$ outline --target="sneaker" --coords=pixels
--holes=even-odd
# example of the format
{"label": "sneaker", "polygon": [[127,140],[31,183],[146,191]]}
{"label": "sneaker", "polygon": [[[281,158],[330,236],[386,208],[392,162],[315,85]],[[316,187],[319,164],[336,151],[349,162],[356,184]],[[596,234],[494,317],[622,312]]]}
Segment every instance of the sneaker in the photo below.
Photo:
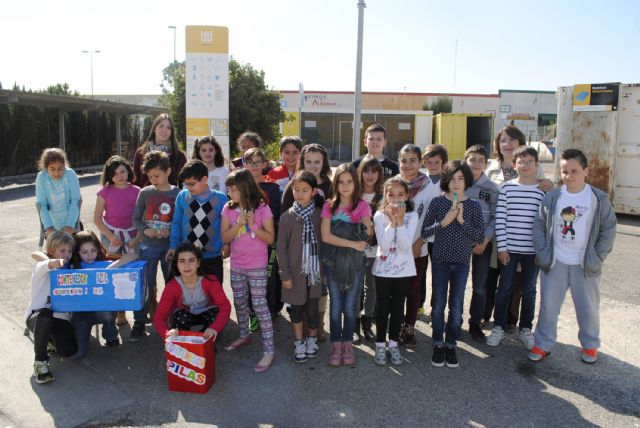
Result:
{"label": "sneaker", "polygon": [[250,332],[254,332],[260,329],[259,321],[255,313],[252,313],[250,316],[249,330]]}
{"label": "sneaker", "polygon": [[332,351],[329,357],[328,364],[333,367],[338,367],[341,365],[342,361],[342,342],[333,342],[332,345]]}
{"label": "sneaker", "polygon": [[55,379],[53,375],[49,369],[49,365],[48,361],[34,361],[34,375],[36,383],[43,384],[51,382]]}
{"label": "sneaker", "polygon": [[440,345],[436,346],[434,346],[433,351],[433,353],[431,361],[432,365],[436,367],[443,367],[445,363],[445,350],[444,346]]}
{"label": "sneaker", "polygon": [[417,342],[415,334],[415,330],[414,326],[408,325],[405,326],[404,336],[404,340],[403,344],[408,347],[411,347],[416,346]]}
{"label": "sneaker", "polygon": [[598,358],[598,353],[597,349],[585,349],[581,348],[580,350],[581,354],[581,361],[586,364],[593,364],[597,362]]}
{"label": "sneaker", "polygon": [[474,340],[481,341],[485,340],[485,334],[479,324],[469,324],[469,332],[471,336]]}
{"label": "sneaker", "polygon": [[401,365],[403,363],[403,359],[402,357],[398,346],[394,346],[389,348],[390,357],[391,361],[391,364],[397,366]]}
{"label": "sneaker", "polygon": [[499,326],[494,326],[490,334],[486,339],[486,342],[488,346],[495,347],[499,345],[502,340],[504,336],[504,332],[502,328]]}
{"label": "sneaker", "polygon": [[459,366],[459,362],[457,356],[455,347],[447,346],[445,350],[445,356],[446,366],[450,368],[455,368]]}
{"label": "sneaker", "polygon": [[306,342],[306,347],[305,351],[307,358],[315,358],[317,355],[319,348],[316,342],[316,337],[307,337]]}
{"label": "sneaker", "polygon": [[380,346],[376,345],[376,347],[374,359],[375,364],[382,366],[386,365],[387,361],[386,351],[386,347],[384,345]]}
{"label": "sneaker", "polygon": [[355,363],[355,356],[353,348],[353,343],[351,342],[343,342],[342,345],[342,361],[341,361],[343,365],[354,365]]}
{"label": "sneaker", "polygon": [[118,347],[120,346],[120,342],[118,338],[114,339],[108,340],[106,342],[106,346],[109,347]]}
{"label": "sneaker", "polygon": [[432,313],[430,313],[424,318],[424,322],[427,324],[431,324],[432,322]]}
{"label": "sneaker", "polygon": [[306,346],[305,341],[301,340],[297,340],[294,342],[295,346],[294,357],[294,361],[297,363],[304,363],[307,361]]}
{"label": "sneaker", "polygon": [[372,319],[366,316],[361,318],[362,330],[363,335],[366,340],[369,341],[373,340],[375,337],[375,335],[372,330]]}
{"label": "sneaker", "polygon": [[527,350],[532,350],[535,344],[535,338],[533,333],[530,328],[525,328],[519,331],[519,337],[522,342]]}
{"label": "sneaker", "polygon": [[547,352],[536,346],[534,346],[530,351],[528,355],[528,360],[534,362],[539,362],[546,358],[550,353],[551,352]]}
{"label": "sneaker", "polygon": [[137,342],[147,335],[144,325],[136,324],[134,324],[129,335],[129,341],[132,342]]}

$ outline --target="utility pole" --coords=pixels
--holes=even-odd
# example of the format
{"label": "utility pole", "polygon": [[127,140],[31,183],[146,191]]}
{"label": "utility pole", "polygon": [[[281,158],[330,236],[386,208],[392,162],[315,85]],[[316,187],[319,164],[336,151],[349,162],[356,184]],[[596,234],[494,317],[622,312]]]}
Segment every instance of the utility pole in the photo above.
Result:
{"label": "utility pole", "polygon": [[362,69],[362,57],[363,35],[363,29],[364,9],[366,5],[364,0],[359,0],[357,5],[358,7],[358,33],[357,42],[356,77],[354,100],[353,136],[352,153],[352,160],[358,159],[360,151],[360,133],[361,111],[361,91]]}
{"label": "utility pole", "polygon": [[173,34],[174,38],[173,43],[173,61],[176,62],[176,26],[168,26],[169,29],[173,29]]}
{"label": "utility pole", "polygon": [[83,50],[82,53],[86,53],[90,54],[90,66],[91,86],[91,97],[94,98],[94,93],[93,72],[93,54],[95,53],[99,53],[102,51],[98,50]]}

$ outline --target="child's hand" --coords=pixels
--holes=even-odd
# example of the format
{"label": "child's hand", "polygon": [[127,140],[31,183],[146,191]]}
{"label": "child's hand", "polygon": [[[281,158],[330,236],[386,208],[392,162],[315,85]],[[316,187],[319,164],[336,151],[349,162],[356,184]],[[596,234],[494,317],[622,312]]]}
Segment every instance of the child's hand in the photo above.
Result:
{"label": "child's hand", "polygon": [[421,239],[419,239],[413,243],[412,248],[413,255],[414,259],[419,257],[422,249],[423,244],[423,240]]}
{"label": "child's hand", "polygon": [[55,232],[55,229],[52,227],[45,229],[45,236],[48,237],[53,233]]}
{"label": "child's hand", "polygon": [[206,339],[213,338],[214,342],[216,340],[218,332],[214,329],[212,328],[208,328],[204,331],[203,336]]}
{"label": "child's hand", "polygon": [[169,229],[163,229],[157,231],[157,237],[160,238],[165,238],[169,237],[170,231]]}
{"label": "child's hand", "polygon": [[446,227],[456,219],[458,215],[458,209],[451,209],[445,216],[441,222],[441,227]]}
{"label": "child's hand", "polygon": [[478,255],[482,255],[484,252],[488,243],[484,242],[483,243],[477,244],[474,245],[473,250],[473,254]]}
{"label": "child's hand", "polygon": [[230,256],[230,246],[227,244],[223,244],[221,255],[224,260]]}
{"label": "child's hand", "polygon": [[282,280],[282,288],[288,289],[292,289],[293,287],[292,280],[290,279],[288,280]]}
{"label": "child's hand", "polygon": [[363,252],[367,246],[368,245],[366,241],[352,241],[352,248],[356,250],[357,251]]}
{"label": "child's hand", "polygon": [[254,224],[254,214],[251,210],[251,212],[248,212],[245,216],[245,222],[250,226],[248,227],[253,228]]}
{"label": "child's hand", "polygon": [[394,209],[394,213],[396,224],[396,226],[402,226],[404,223],[404,218],[406,211],[406,206],[402,206],[402,207]]}
{"label": "child's hand", "polygon": [[510,259],[509,255],[507,251],[499,251],[497,257],[498,257],[498,261],[505,266],[509,264],[510,260]]}
{"label": "child's hand", "polygon": [[166,260],[169,264],[175,255],[175,249],[169,249],[168,251],[167,249]]}
{"label": "child's hand", "polygon": [[110,236],[112,237],[108,237],[110,244],[113,247],[121,247],[123,244],[122,240],[121,240],[117,237],[114,235]]}
{"label": "child's hand", "polygon": [[167,339],[171,337],[171,336],[175,337],[177,336],[179,332],[178,329],[169,329],[171,330],[167,331],[166,336]]}
{"label": "child's hand", "polygon": [[389,205],[388,205],[384,208],[383,212],[387,217],[392,224],[393,226],[394,220],[393,208]]}
{"label": "child's hand", "polygon": [[75,232],[75,228],[71,227],[64,227],[63,231],[68,234],[71,235],[73,235]]}
{"label": "child's hand", "polygon": [[538,188],[544,192],[548,192],[552,190],[553,188],[553,182],[548,179],[541,179],[539,180],[538,181]]}
{"label": "child's hand", "polygon": [[133,239],[132,239],[126,243],[127,248],[132,249],[133,249],[138,245],[139,241],[139,240],[135,238]]}
{"label": "child's hand", "polygon": [[158,237],[157,235],[157,231],[154,229],[150,228],[146,228],[143,232],[145,236],[149,237],[150,238],[154,238]]}
{"label": "child's hand", "polygon": [[65,260],[63,259],[53,259],[49,261],[48,265],[50,270],[58,269],[63,267],[65,263]]}
{"label": "child's hand", "polygon": [[464,224],[463,211],[464,204],[460,203],[458,205],[458,213],[456,217],[456,219],[461,225]]}

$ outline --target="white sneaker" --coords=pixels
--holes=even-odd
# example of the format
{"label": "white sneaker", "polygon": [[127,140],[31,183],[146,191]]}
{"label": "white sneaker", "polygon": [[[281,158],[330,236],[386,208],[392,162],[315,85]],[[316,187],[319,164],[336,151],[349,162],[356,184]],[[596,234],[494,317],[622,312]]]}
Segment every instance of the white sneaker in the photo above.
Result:
{"label": "white sneaker", "polygon": [[318,338],[314,337],[307,337],[306,342],[306,356],[309,358],[315,358],[317,355],[319,348],[316,342]]}
{"label": "white sneaker", "polygon": [[307,359],[305,341],[301,340],[295,342],[294,361],[298,363],[303,363],[307,361]]}
{"label": "white sneaker", "polygon": [[502,340],[504,336],[504,332],[502,328],[499,326],[494,326],[489,336],[487,337],[486,342],[488,346],[495,347],[499,345]]}
{"label": "white sneaker", "polygon": [[532,350],[535,344],[535,338],[533,333],[530,328],[525,328],[519,331],[519,337],[522,342],[527,350]]}

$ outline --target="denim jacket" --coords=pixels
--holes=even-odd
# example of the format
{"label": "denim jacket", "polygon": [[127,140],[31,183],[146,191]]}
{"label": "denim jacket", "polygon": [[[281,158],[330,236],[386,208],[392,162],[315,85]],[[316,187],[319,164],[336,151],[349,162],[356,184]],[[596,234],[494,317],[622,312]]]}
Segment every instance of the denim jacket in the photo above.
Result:
{"label": "denim jacket", "polygon": [[[604,260],[612,250],[616,234],[617,221],[613,207],[606,193],[592,186],[591,187],[593,194],[591,199],[595,198],[593,217],[591,221],[591,226],[582,264],[586,276],[593,277],[600,275]],[[538,214],[535,218],[532,233],[532,237],[538,264],[543,271],[548,272],[555,262],[554,247],[556,205],[562,190],[557,188],[546,194],[540,206]]]}

